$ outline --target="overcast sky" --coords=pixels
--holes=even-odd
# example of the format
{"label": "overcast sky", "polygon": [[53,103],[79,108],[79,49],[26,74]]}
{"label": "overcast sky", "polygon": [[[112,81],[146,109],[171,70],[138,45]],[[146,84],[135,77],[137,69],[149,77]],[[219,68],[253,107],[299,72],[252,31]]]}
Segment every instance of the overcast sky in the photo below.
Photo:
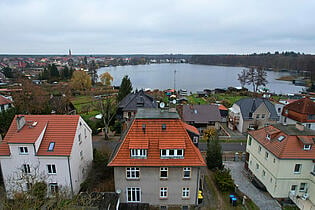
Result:
{"label": "overcast sky", "polygon": [[295,51],[315,54],[315,0],[167,0],[31,0],[0,0],[0,54],[67,54],[69,47],[74,54],[135,54],[142,53],[151,54],[170,53],[201,54],[240,54],[281,51]]}

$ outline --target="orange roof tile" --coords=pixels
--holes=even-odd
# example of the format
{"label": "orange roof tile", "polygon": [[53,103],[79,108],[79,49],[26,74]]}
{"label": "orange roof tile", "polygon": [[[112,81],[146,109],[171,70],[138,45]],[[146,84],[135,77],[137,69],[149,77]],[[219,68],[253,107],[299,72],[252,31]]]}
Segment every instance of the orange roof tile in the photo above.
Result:
{"label": "orange roof tile", "polygon": [[[4,139],[0,145],[0,155],[10,155],[9,146],[8,144],[13,143],[29,143],[34,144],[43,130],[46,128],[42,141],[36,155],[45,155],[52,156],[50,155],[69,156],[71,153],[72,147],[80,115],[24,115],[26,123],[22,129],[17,132],[16,115]],[[55,146],[53,151],[47,151],[49,146],[49,142],[55,142]],[[30,126],[32,122],[37,122],[37,125],[34,127]]]}
{"label": "orange roof tile", "polygon": [[0,95],[0,105],[10,104],[13,103],[12,101]]}
{"label": "orange roof tile", "polygon": [[194,134],[200,135],[200,133],[197,128],[193,126],[186,123],[182,122],[184,127],[185,127],[185,129],[190,131],[191,132],[196,133]]}
{"label": "orange roof tile", "polygon": [[[111,166],[205,166],[205,163],[198,148],[194,146],[181,120],[179,119],[135,119],[131,125],[117,153],[108,165]],[[134,146],[138,141],[141,145],[144,139],[148,139],[148,155],[146,159],[134,159],[130,158],[130,141]],[[160,149],[184,149],[184,159],[160,159]],[[143,133],[142,125],[146,124],[146,129]],[[166,124],[166,129],[162,131],[162,124]]]}
{"label": "orange roof tile", "polygon": [[[311,150],[303,150],[304,145],[299,138],[307,139],[307,141],[313,140],[315,137],[315,131],[308,130],[307,132],[299,131],[295,130],[293,125],[289,125],[285,126],[276,124],[254,131],[250,131],[249,134],[251,136],[256,140],[269,151],[277,157],[281,159],[311,159],[315,160],[315,147],[312,147]],[[270,130],[275,130],[275,127],[281,131],[269,140],[265,138],[267,134]],[[278,138],[283,135],[285,138],[279,142]]]}

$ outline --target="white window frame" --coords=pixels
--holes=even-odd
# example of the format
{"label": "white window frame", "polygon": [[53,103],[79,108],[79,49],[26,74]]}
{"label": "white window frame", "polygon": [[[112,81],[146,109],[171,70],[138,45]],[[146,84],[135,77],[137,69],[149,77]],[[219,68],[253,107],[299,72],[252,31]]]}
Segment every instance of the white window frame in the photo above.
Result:
{"label": "white window frame", "polygon": [[262,148],[259,144],[258,149],[258,153],[261,153],[262,149]]}
{"label": "white window frame", "polygon": [[26,190],[29,191],[30,191],[33,185],[32,183],[28,182],[27,182],[25,186],[26,186]]}
{"label": "white window frame", "polygon": [[54,164],[47,164],[47,168],[48,174],[56,174],[56,165]]}
{"label": "white window frame", "polygon": [[[166,167],[161,167],[160,170],[160,179],[167,179],[168,177],[168,168]],[[162,176],[162,172],[166,172],[166,177]]]}
{"label": "white window frame", "polygon": [[182,189],[182,198],[185,199],[190,198],[190,191],[189,187],[185,187],[183,188]]}
{"label": "white window frame", "polygon": [[263,119],[265,119],[265,114],[262,114],[261,117]]}
{"label": "white window frame", "polygon": [[168,197],[168,188],[166,187],[161,187],[160,190],[160,199],[167,199]]}
{"label": "white window frame", "polygon": [[[305,192],[307,188],[307,183],[300,183],[299,190],[299,192]],[[303,189],[302,187],[303,185]]]}
{"label": "white window frame", "polygon": [[81,134],[80,135],[79,133],[78,138],[79,145],[81,145],[82,141]]}
{"label": "white window frame", "polygon": [[303,150],[311,150],[311,147],[313,147],[309,144],[305,144],[303,148]]}
{"label": "white window frame", "polygon": [[[168,158],[184,158],[184,150],[182,149],[162,149],[160,150],[160,154],[161,156],[159,157],[167,159]],[[177,154],[180,152],[178,151],[181,151],[181,155]],[[172,152],[173,154],[171,155],[170,153]],[[164,153],[166,154],[163,154]]]}
{"label": "white window frame", "polygon": [[27,155],[28,153],[28,147],[24,146],[20,146],[19,149],[19,154],[23,155]]}
{"label": "white window frame", "polygon": [[[191,167],[184,167],[183,170],[183,178],[186,179],[190,179],[191,177]],[[185,176],[188,171],[189,175],[190,176]]]}
{"label": "white window frame", "polygon": [[[128,203],[132,203],[137,202],[137,203],[141,202],[141,188],[139,187],[127,187],[126,191],[126,195],[127,201]],[[129,197],[129,190],[130,192],[130,196],[132,197]]]}
{"label": "white window frame", "polygon": [[132,158],[146,158],[147,156],[147,149],[130,149],[130,154]]}
{"label": "white window frame", "polygon": [[[300,174],[301,173],[302,165],[302,164],[295,164],[294,169],[294,174]],[[299,165],[298,170],[296,170],[296,167]]]}
{"label": "white window frame", "polygon": [[136,167],[127,167],[126,170],[126,179],[140,179],[140,168]]}
{"label": "white window frame", "polygon": [[52,194],[58,193],[59,187],[58,189],[58,184],[56,183],[49,183],[49,192]]}
{"label": "white window frame", "polygon": [[29,164],[24,164],[23,163],[22,168],[23,173],[28,174],[30,174],[31,173],[30,166]]}
{"label": "white window frame", "polygon": [[193,143],[198,143],[199,139],[199,137],[198,136],[194,136],[193,139]]}

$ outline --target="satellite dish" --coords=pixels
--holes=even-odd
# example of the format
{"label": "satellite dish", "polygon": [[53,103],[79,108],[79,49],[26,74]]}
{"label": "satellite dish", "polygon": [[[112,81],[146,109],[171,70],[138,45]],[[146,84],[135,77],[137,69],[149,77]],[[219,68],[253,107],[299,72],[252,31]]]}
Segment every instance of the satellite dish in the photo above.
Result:
{"label": "satellite dish", "polygon": [[161,102],[159,106],[160,106],[161,110],[162,109],[165,107],[165,103],[163,102]]}
{"label": "satellite dish", "polygon": [[174,104],[176,104],[176,99],[175,99],[171,102]]}

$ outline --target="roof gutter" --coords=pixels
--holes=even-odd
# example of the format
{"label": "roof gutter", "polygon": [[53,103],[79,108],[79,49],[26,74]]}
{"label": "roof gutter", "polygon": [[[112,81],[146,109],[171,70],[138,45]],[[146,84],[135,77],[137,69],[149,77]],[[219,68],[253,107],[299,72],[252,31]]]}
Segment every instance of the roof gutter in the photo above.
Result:
{"label": "roof gutter", "polygon": [[68,166],[70,179],[71,193],[72,197],[74,194],[73,189],[72,178],[70,166],[70,164],[69,155],[67,158],[68,162]]}

